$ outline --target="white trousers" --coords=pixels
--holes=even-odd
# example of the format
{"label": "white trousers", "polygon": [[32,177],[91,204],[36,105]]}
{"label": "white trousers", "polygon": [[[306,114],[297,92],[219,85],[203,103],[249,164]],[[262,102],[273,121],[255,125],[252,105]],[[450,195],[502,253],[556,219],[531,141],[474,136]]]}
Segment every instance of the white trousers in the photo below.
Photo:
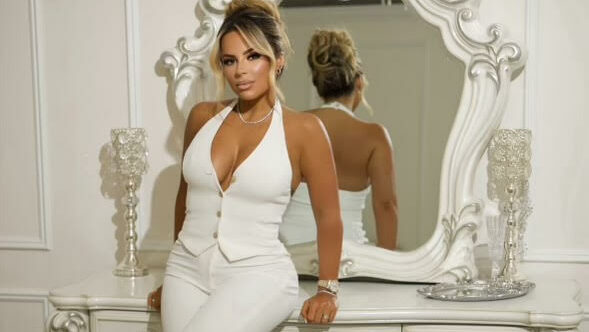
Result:
{"label": "white trousers", "polygon": [[167,263],[163,286],[161,314],[164,332],[269,332],[292,314],[298,295],[298,278],[291,259],[287,255],[275,256],[257,256],[232,262],[228,261],[216,244],[196,257],[184,247],[178,240],[172,249]]}

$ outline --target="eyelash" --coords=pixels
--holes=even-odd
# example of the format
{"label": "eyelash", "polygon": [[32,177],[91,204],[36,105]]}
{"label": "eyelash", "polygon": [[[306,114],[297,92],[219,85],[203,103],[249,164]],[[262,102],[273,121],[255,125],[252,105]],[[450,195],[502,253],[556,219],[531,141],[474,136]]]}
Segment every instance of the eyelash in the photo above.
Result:
{"label": "eyelash", "polygon": [[234,59],[223,59],[222,62],[222,66],[224,67],[232,65],[235,61]]}
{"label": "eyelash", "polygon": [[255,52],[248,55],[248,60],[256,60],[260,58],[261,58],[261,54]]}
{"label": "eyelash", "polygon": [[[261,54],[254,52],[255,53],[250,53],[247,57],[248,60],[251,61],[257,60],[261,58]],[[222,62],[222,66],[230,66],[234,64],[235,63],[235,59],[227,58],[229,59],[223,59]]]}

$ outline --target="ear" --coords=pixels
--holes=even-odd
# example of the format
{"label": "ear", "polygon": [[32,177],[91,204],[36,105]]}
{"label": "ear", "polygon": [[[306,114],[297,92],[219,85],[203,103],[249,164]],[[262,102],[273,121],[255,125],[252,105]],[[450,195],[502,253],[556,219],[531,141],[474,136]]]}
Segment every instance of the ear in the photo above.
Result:
{"label": "ear", "polygon": [[355,90],[358,92],[363,92],[363,91],[365,87],[365,82],[364,77],[365,76],[361,75],[357,77],[355,81]]}
{"label": "ear", "polygon": [[354,111],[363,100],[364,98],[364,90],[367,84],[367,82],[366,82],[363,74],[361,74],[361,75],[357,77],[354,83],[355,87],[354,88],[354,102],[352,110]]}
{"label": "ear", "polygon": [[281,56],[276,59],[276,70],[280,72],[282,72],[284,69],[286,63],[285,58],[282,54]]}

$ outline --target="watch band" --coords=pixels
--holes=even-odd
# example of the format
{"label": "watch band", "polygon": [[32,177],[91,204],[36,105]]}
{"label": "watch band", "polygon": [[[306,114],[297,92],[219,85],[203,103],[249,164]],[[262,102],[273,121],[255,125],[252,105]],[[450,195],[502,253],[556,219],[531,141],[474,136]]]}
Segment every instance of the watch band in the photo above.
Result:
{"label": "watch band", "polygon": [[339,284],[338,280],[318,280],[318,287],[324,288],[325,289],[334,294],[334,295],[338,293],[339,289]]}

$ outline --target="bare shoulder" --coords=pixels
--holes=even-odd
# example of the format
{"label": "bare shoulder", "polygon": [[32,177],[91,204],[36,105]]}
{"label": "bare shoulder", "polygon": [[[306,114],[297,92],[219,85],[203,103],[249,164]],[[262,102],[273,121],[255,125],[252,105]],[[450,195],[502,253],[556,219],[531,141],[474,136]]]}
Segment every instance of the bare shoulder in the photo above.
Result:
{"label": "bare shoulder", "polygon": [[230,100],[225,100],[223,101],[205,101],[197,103],[192,109],[188,117],[187,122],[187,126],[197,131],[200,127],[224,108],[232,101]]}
{"label": "bare shoulder", "polygon": [[386,146],[392,148],[392,144],[390,136],[388,131],[386,127],[381,124],[375,123],[366,123],[365,128],[367,135],[373,142],[377,146]]}
{"label": "bare shoulder", "polygon": [[294,130],[302,136],[310,134],[322,134],[325,130],[323,125],[320,119],[315,115],[308,111],[301,112],[287,107],[284,107],[283,109],[285,121],[285,125],[290,129]]}

